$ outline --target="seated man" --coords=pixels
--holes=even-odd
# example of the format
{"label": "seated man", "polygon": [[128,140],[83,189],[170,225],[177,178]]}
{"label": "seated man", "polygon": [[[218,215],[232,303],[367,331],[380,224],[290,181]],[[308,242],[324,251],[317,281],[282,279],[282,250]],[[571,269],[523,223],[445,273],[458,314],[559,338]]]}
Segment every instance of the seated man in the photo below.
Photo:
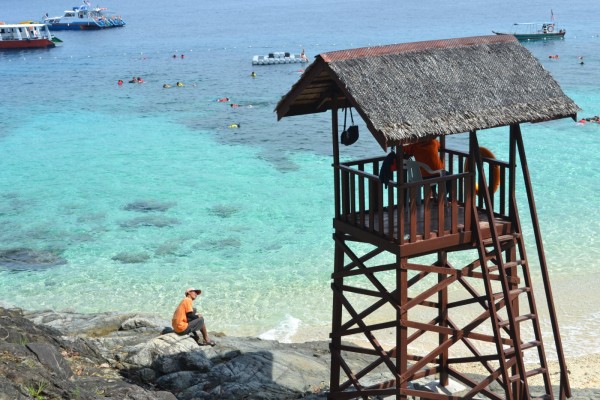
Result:
{"label": "seated man", "polygon": [[[215,342],[209,339],[203,316],[195,313],[192,302],[201,294],[201,290],[190,288],[185,291],[185,297],[174,312],[172,320],[172,327],[177,334],[183,335],[192,334],[198,345],[202,346],[206,345],[215,346]],[[200,338],[197,332],[199,329],[202,333],[203,341],[200,341]]]}

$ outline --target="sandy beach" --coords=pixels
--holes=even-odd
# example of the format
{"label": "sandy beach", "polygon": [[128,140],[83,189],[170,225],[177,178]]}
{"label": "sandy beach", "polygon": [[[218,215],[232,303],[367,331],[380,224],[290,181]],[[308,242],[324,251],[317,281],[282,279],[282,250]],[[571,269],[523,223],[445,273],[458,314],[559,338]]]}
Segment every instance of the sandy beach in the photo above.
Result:
{"label": "sandy beach", "polygon": [[[595,389],[599,397],[595,397],[600,399],[600,377],[597,371],[600,371],[600,354],[596,353],[585,356],[571,358],[567,358],[567,365],[569,373],[569,379],[571,387],[575,393],[580,391],[577,389]],[[550,362],[551,376],[555,381],[557,379],[559,369],[556,361]],[[535,378],[531,380],[534,385],[541,385],[541,379]],[[573,398],[579,398],[574,393]]]}

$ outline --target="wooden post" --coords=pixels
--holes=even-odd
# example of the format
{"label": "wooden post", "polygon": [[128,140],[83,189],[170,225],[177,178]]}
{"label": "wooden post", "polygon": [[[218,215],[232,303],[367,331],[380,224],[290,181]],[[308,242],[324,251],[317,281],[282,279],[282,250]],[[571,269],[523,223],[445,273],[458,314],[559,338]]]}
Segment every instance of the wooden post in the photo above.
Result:
{"label": "wooden post", "polygon": [[334,184],[335,212],[335,218],[339,218],[341,209],[340,202],[340,176],[339,165],[340,159],[339,154],[338,131],[338,114],[337,93],[334,91],[332,91],[332,106],[331,110],[332,120],[332,136],[333,154]]}
{"label": "wooden post", "polygon": [[[439,325],[443,327],[448,327],[448,291],[446,286],[438,292],[438,309]],[[447,386],[449,382],[448,375],[448,362],[449,352],[447,348],[439,355],[439,365],[441,370],[439,377],[440,385]],[[448,268],[447,251],[439,251],[438,255],[437,266]],[[448,334],[439,332],[439,341],[438,343],[440,346],[448,340]],[[447,278],[446,275],[438,274],[438,283],[442,283]]]}
{"label": "wooden post", "polygon": [[[339,362],[341,339],[340,333],[342,317],[342,304],[340,299],[335,293],[336,290],[341,290],[343,283],[343,278],[339,278],[339,274],[335,274],[343,269],[344,257],[344,252],[336,240],[334,258],[334,277],[332,283],[332,296],[333,300],[332,309],[332,326],[330,348],[331,358],[330,387],[331,393],[335,393],[339,391],[340,381],[340,360]],[[332,97],[332,142],[334,161],[334,166],[335,214],[335,218],[339,218],[340,214],[340,182],[339,159],[338,130],[338,121],[337,94],[333,90]],[[336,231],[334,235],[342,240],[344,234]]]}
{"label": "wooden post", "polygon": [[407,399],[407,395],[400,395],[400,390],[408,388],[408,382],[400,383],[400,377],[408,370],[408,359],[407,355],[408,343],[408,329],[405,323],[408,319],[408,315],[407,311],[400,311],[408,303],[408,282],[407,259],[398,254],[396,257],[397,268],[396,266],[396,285],[398,296],[398,303],[400,307],[396,311],[398,324],[396,331],[396,381],[397,399]]}
{"label": "wooden post", "polygon": [[[336,296],[335,291],[340,290],[343,284],[343,278],[341,278],[339,272],[343,270],[344,262],[344,251],[339,241],[335,240],[334,267],[334,271],[332,285],[333,305],[332,306],[332,330],[330,336],[331,340],[330,345],[331,360],[330,381],[330,392],[335,393],[339,392],[341,367],[340,362],[341,350],[341,336],[340,331],[342,323],[342,303],[339,296]],[[343,241],[343,233],[336,231],[334,234],[338,239]]]}
{"label": "wooden post", "polygon": [[[510,200],[509,203],[509,218],[511,222],[514,222],[517,215],[517,210],[515,209],[516,199],[516,147],[514,125],[511,125],[509,139],[509,179],[508,186]],[[506,251],[505,258],[507,262],[514,261],[516,260],[516,249],[514,246]],[[515,310],[515,315],[519,315],[519,300],[517,296],[512,303],[513,310]],[[521,393],[522,388],[520,381],[516,381],[513,385],[513,393]],[[510,268],[507,272],[509,276],[517,276],[517,266]],[[515,330],[516,338],[520,339],[520,324],[515,324]],[[518,374],[517,366],[515,365],[510,369],[513,376]],[[512,290],[517,288],[519,284],[513,283],[510,289]]]}

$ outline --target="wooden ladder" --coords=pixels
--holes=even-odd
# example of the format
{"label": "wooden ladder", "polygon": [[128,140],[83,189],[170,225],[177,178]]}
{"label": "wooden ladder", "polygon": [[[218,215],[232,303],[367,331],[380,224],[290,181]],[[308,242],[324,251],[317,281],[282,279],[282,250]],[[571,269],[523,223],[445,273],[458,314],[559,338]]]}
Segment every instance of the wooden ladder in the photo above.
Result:
{"label": "wooden ladder", "polygon": [[[485,238],[482,233],[477,209],[473,206],[473,219],[480,262],[483,276],[490,316],[499,362],[499,374],[502,378],[507,399],[532,399],[528,378],[538,375],[542,376],[544,384],[544,394],[536,395],[536,399],[554,399],[548,366],[546,358],[537,308],[535,300],[523,237],[515,199],[511,198],[511,234],[499,235],[495,229],[493,207],[483,168],[481,157],[478,150],[477,140],[475,136],[470,144],[477,150],[471,152],[474,156],[480,182],[483,187],[480,191],[484,201],[489,227],[489,237]],[[521,340],[521,327],[525,324],[530,324],[533,332],[533,340],[525,342]],[[527,369],[523,358],[526,352],[533,358],[537,354],[537,368]],[[490,278],[492,274],[498,274],[501,288],[501,292],[494,292]],[[498,313],[504,307],[506,312],[505,320]],[[511,345],[505,349],[506,335]],[[521,297],[526,297],[527,302],[520,302]],[[526,305],[521,311],[520,304]]]}
{"label": "wooden ladder", "polygon": [[[539,374],[543,378],[545,393],[534,398],[543,399],[554,399],[533,289],[522,236],[519,232],[513,234],[500,236],[492,234],[490,238],[480,241],[479,247],[481,264],[486,282],[486,289],[495,338],[507,396],[508,399],[532,399],[528,379]],[[494,273],[500,274],[501,291],[494,293],[487,277]],[[532,329],[533,339],[528,341],[523,341],[521,337],[521,328],[528,323]],[[524,360],[526,352],[532,358],[537,357],[538,367],[527,369]],[[504,331],[513,345],[508,348],[504,348],[501,338]],[[526,307],[520,308],[519,299],[524,296],[527,300]],[[497,314],[505,306],[507,318],[503,319]],[[520,285],[515,283],[514,277],[520,277]]]}

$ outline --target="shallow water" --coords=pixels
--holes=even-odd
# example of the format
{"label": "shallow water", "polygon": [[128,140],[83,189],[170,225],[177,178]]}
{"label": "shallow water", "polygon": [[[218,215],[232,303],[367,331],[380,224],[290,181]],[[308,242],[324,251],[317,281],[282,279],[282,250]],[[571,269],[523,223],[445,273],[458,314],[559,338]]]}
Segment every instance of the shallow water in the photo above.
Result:
{"label": "shallow water", "polygon": [[[181,10],[154,0],[137,9],[136,4],[108,0],[99,5],[120,12],[128,27],[100,32],[59,32],[63,47],[49,50],[0,53],[0,79],[5,97],[0,110],[0,302],[27,308],[95,312],[111,310],[157,312],[168,319],[188,286],[202,287],[201,305],[210,329],[233,335],[257,335],[294,341],[327,338],[331,320],[329,280],[333,264],[330,114],[275,120],[274,106],[301,74],[301,65],[251,66],[252,55],[305,49],[309,56],[325,51],[369,45],[488,34],[493,30],[509,29],[513,22],[547,19],[549,12],[547,3],[509,1],[509,6],[489,1],[423,2],[408,5],[385,1],[370,2],[368,14],[360,1],[326,1],[283,4],[269,0],[190,3]],[[596,272],[598,268],[600,222],[595,217],[599,199],[597,157],[600,146],[600,125],[560,121],[522,126],[566,350],[570,356],[600,350]],[[568,34],[563,41],[525,44],[581,108],[581,117],[600,115],[600,43],[597,1],[573,1],[567,9],[553,9]],[[75,4],[63,1],[51,6],[40,0],[7,0],[2,19],[11,23],[47,13],[55,15]],[[382,155],[376,143],[362,128],[361,141],[346,150],[346,157]],[[503,159],[507,132],[496,130],[480,134],[480,141]],[[141,75],[147,83],[116,85],[117,79],[127,80]],[[236,109],[215,101],[223,96],[242,106]],[[451,146],[465,147],[465,137],[451,137]],[[162,89],[163,83],[185,82],[185,87]],[[11,259],[18,249],[27,249],[17,261]],[[231,123],[241,123],[241,129],[228,129]],[[585,56],[585,64],[580,66],[577,56]],[[529,231],[526,243],[534,243]],[[558,61],[547,57],[559,53]]]}

